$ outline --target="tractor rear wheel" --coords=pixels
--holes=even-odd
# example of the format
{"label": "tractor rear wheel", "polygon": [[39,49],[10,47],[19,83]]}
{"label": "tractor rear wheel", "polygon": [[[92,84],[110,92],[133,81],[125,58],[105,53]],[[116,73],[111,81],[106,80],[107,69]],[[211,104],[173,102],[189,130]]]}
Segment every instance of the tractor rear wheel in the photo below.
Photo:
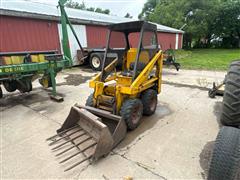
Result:
{"label": "tractor rear wheel", "polygon": [[87,99],[85,105],[87,106],[94,107],[93,94],[90,94]]}
{"label": "tractor rear wheel", "polygon": [[240,61],[234,61],[230,66],[228,73],[226,77],[225,86],[225,90],[223,98],[223,107],[222,111],[221,120],[222,124],[230,126],[239,126],[240,124]]}
{"label": "tractor rear wheel", "polygon": [[216,140],[214,149],[210,165],[208,176],[208,180],[239,180],[240,176],[240,130],[236,128],[224,126],[219,132]]}
{"label": "tractor rear wheel", "polygon": [[4,81],[3,84],[4,88],[9,92],[14,92],[17,88],[17,82],[15,81]]}
{"label": "tractor rear wheel", "polygon": [[149,90],[144,91],[141,96],[141,98],[143,105],[143,115],[145,115],[149,116],[155,113],[155,112],[157,105],[157,93],[156,91],[152,89],[147,89]]}
{"label": "tractor rear wheel", "polygon": [[121,109],[120,113],[123,119],[126,123],[128,128],[128,130],[133,130],[138,127],[139,124],[142,117],[143,111],[143,105],[140,99],[129,99],[125,101],[122,106]]}

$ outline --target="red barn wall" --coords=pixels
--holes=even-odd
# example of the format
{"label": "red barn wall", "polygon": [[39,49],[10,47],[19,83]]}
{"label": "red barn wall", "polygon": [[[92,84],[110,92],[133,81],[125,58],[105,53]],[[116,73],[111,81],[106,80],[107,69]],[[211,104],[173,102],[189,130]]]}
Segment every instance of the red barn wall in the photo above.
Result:
{"label": "red barn wall", "polygon": [[[106,46],[107,37],[107,33],[108,31],[106,27],[102,26],[90,25],[86,25],[87,40],[88,48],[102,48]],[[121,33],[113,32],[111,38],[110,47],[121,48],[125,43],[123,42],[124,38],[123,33]]]}
{"label": "red barn wall", "polygon": [[160,45],[162,50],[164,50],[171,49],[169,48],[175,49],[176,41],[176,34],[174,33],[170,33],[158,32],[158,42]]}
{"label": "red barn wall", "polygon": [[25,51],[37,51],[56,50],[60,50],[60,46],[58,30],[57,23],[52,21],[39,20],[22,18],[4,16],[0,16],[0,52],[4,52]]}
{"label": "red barn wall", "polygon": [[101,48],[105,47],[107,38],[107,28],[102,26],[87,25],[86,27],[87,41],[88,48]]}
{"label": "red barn wall", "polygon": [[[0,16],[0,52],[26,51],[36,51],[57,50],[61,51],[60,45],[58,29],[57,22],[44,20],[29,19],[23,18],[4,16]],[[107,28],[103,26],[93,25],[86,25],[86,29],[87,41],[88,48],[101,48],[105,47],[107,38]],[[176,34],[172,33],[158,32],[158,40],[163,50],[171,48],[175,49],[176,41]],[[132,47],[137,47],[138,39],[139,35],[135,33],[130,36],[130,43]],[[178,47],[180,50],[182,47],[182,34],[179,34],[179,38]],[[122,42],[118,39],[120,36],[115,38],[115,42],[114,45],[117,46],[116,42]]]}
{"label": "red barn wall", "polygon": [[178,48],[178,49],[182,49],[183,35],[184,34],[179,34]]}
{"label": "red barn wall", "polygon": [[[86,28],[87,33],[87,37],[88,47],[91,48],[100,48],[105,47],[106,43],[107,35],[107,28],[102,26],[97,26],[87,25]],[[175,49],[176,43],[176,34],[174,33],[172,33],[158,32],[158,41],[161,46],[162,49],[165,50],[171,48]],[[129,38],[131,47],[137,47],[138,43],[138,39],[139,37],[138,33],[133,33],[132,35],[131,33]],[[178,48],[181,49],[182,47],[182,34],[179,34]]]}

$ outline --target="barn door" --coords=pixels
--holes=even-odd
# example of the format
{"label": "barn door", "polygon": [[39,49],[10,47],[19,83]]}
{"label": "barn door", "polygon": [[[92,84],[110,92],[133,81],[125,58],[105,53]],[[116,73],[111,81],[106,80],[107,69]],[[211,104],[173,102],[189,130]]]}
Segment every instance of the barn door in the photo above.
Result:
{"label": "barn door", "polygon": [[[77,58],[77,50],[81,49],[80,48],[71,30],[69,26],[68,27],[69,44],[70,46],[71,54],[73,61],[73,66],[80,65],[80,62]],[[73,27],[81,43],[82,47],[87,47],[86,29],[86,26],[84,25],[73,25]],[[61,24],[58,24],[58,28],[60,39],[59,38],[61,45],[62,43],[62,31]]]}

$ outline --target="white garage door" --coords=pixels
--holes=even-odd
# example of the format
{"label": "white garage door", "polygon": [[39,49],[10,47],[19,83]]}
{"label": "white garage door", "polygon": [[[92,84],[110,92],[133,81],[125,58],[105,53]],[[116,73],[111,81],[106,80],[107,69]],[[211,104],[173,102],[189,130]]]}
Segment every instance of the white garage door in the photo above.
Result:
{"label": "white garage door", "polygon": [[[77,50],[81,49],[80,48],[71,30],[69,26],[68,27],[68,31],[69,41],[71,52],[72,57],[73,61],[73,65],[79,65],[80,63],[77,58]],[[84,25],[73,25],[73,27],[81,43],[82,47],[87,47],[86,29],[86,26]],[[58,24],[58,29],[60,37],[60,42],[62,45],[62,31],[61,24]]]}

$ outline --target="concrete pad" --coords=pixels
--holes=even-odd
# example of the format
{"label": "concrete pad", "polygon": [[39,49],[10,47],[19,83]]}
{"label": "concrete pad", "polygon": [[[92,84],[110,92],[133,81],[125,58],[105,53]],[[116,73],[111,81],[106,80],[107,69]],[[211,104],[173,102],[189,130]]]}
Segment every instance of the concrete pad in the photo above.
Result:
{"label": "concrete pad", "polygon": [[225,77],[226,73],[227,72],[221,71],[216,71],[196,70],[179,70],[178,72],[172,69],[164,69],[163,72],[163,79],[166,83],[171,84],[177,83],[178,84],[183,84],[205,88],[212,88],[213,82],[215,82],[218,84],[222,83]]}
{"label": "concrete pad", "polygon": [[107,157],[92,165],[87,167],[78,177],[80,179],[123,179],[126,177],[131,177],[134,179],[164,179],[162,176],[155,173],[150,170],[146,169],[149,167],[144,166],[144,165],[137,162],[132,161],[115,154],[112,154]]}
{"label": "concrete pad", "polygon": [[[183,97],[186,92],[191,98],[187,98],[182,102],[182,106],[175,107],[171,105],[182,100],[180,99],[173,99],[173,96],[165,97],[163,101],[168,102],[172,102],[169,106],[173,113],[169,116],[164,117],[155,124],[153,128],[140,135],[141,139],[134,143],[124,152],[124,156],[129,159],[145,164],[153,169],[157,173],[168,179],[200,179],[205,177],[205,174],[200,165],[200,155],[204,148],[207,142],[214,140],[218,131],[218,122],[213,119],[216,119],[212,108],[217,101],[218,100],[210,100],[205,98],[207,92],[197,90],[193,90],[189,88],[175,88],[175,96]],[[170,90],[171,86],[164,85],[163,91],[166,89]],[[159,100],[161,103],[161,97],[160,95]],[[139,128],[143,128],[141,124]],[[210,126],[212,130],[208,130]],[[155,118],[153,114],[152,118]]]}
{"label": "concrete pad", "polygon": [[[3,126],[3,141],[1,149],[2,161],[2,178],[11,179],[18,178],[22,179],[45,178],[68,178],[76,176],[78,172],[74,171],[68,173],[64,173],[64,167],[61,167],[51,151],[47,144],[46,139],[52,135],[59,126],[57,123],[50,121],[45,117],[26,107],[19,105],[5,111],[4,113]],[[11,111],[17,113],[8,113]],[[7,119],[7,117],[5,113],[9,114]],[[15,115],[15,118],[12,117]]]}
{"label": "concrete pad", "polygon": [[50,100],[49,95],[51,93],[50,88],[46,91],[40,87],[37,81],[33,83],[34,87],[34,91],[22,95],[18,92],[12,93],[5,93],[4,98],[0,100],[1,144],[0,152],[2,157],[0,164],[2,168],[1,175],[3,179],[12,179],[19,178],[23,179],[70,178],[78,179],[82,178],[93,179],[122,179],[123,177],[130,176],[136,179],[205,179],[213,142],[217,134],[219,127],[218,121],[221,108],[221,96],[211,100],[208,97],[207,89],[211,81],[216,80],[221,81],[225,74],[224,72],[195,71],[181,70],[179,73],[174,70],[164,70],[163,78],[164,82],[162,91],[158,98],[158,105],[156,113],[152,116],[143,118],[141,125],[135,130],[128,133],[126,138],[114,149],[110,155],[91,165],[87,161],[69,172],[63,172],[71,164],[59,164],[59,158],[56,158],[45,140],[50,136],[54,134],[64,121],[73,105],[77,103],[84,105],[87,98],[93,90],[88,87],[88,80],[97,72],[87,69],[73,68],[64,71],[58,74],[57,79],[58,84],[57,91],[64,96],[64,102],[58,103]]}

